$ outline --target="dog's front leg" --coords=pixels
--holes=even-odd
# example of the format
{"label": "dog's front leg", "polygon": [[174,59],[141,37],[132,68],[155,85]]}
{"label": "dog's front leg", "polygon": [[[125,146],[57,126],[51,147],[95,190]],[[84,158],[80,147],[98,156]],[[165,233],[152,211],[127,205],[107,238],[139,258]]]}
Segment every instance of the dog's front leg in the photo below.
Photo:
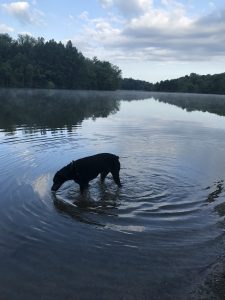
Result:
{"label": "dog's front leg", "polygon": [[83,183],[85,182],[83,182],[79,184],[80,186],[80,192],[83,193],[85,189],[89,188],[88,187],[88,182]]}

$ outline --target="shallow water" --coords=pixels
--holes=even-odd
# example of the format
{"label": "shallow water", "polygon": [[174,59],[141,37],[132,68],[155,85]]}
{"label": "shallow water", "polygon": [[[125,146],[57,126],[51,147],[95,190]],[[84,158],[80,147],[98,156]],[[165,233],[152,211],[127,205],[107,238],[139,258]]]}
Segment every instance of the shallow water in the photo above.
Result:
{"label": "shallow water", "polygon": [[[224,185],[225,171],[225,96],[162,94],[140,92],[90,92],[2,90],[0,96],[0,168],[1,172],[0,183],[0,289],[1,299],[194,299],[192,293],[213,265],[223,256],[225,201]],[[86,195],[80,195],[78,185],[68,181],[55,195],[50,192],[53,176],[56,171],[73,160],[100,152],[111,152],[120,156],[122,189],[117,188],[109,175],[104,185],[99,184],[99,179],[92,181]]]}

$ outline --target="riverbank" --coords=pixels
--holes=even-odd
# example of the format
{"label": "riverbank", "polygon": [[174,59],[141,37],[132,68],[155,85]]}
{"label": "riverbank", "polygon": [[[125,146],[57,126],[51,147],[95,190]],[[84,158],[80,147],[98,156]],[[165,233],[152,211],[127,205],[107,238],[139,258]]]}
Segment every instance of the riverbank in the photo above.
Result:
{"label": "riverbank", "polygon": [[198,283],[193,292],[191,292],[190,296],[191,297],[187,299],[198,300],[224,300],[225,298],[225,260],[224,256],[221,260],[221,258],[211,266],[203,273],[205,273],[203,277],[202,282]]}

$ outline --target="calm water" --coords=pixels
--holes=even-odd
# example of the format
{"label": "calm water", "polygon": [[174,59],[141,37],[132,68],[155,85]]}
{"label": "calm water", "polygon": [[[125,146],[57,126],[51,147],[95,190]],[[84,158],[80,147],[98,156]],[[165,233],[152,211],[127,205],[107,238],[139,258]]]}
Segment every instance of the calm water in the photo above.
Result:
{"label": "calm water", "polygon": [[[225,194],[224,190],[225,164],[225,97],[217,96],[115,92],[104,93],[88,92],[1,90],[0,95],[0,250],[0,299],[164,299],[200,299],[195,290],[204,290],[204,280],[212,270],[213,266],[224,259],[224,238]],[[50,193],[53,175],[56,171],[73,160],[100,152],[111,152],[120,156],[122,189],[118,189],[109,175],[104,186],[100,186],[99,179],[92,181],[88,193],[81,197],[78,186],[71,182],[65,183],[55,196]]]}

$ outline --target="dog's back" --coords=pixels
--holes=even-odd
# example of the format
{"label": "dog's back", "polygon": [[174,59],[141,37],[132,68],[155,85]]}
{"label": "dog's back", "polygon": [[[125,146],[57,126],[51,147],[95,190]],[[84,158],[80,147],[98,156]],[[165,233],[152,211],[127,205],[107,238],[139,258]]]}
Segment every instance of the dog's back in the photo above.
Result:
{"label": "dog's back", "polygon": [[[78,168],[82,168],[83,171],[86,171],[90,169],[91,168],[96,170],[105,170],[110,168],[119,163],[119,156],[113,155],[115,154],[105,153],[102,153],[98,154],[82,158],[77,160],[73,162],[77,169]],[[86,170],[84,169],[87,168]]]}

